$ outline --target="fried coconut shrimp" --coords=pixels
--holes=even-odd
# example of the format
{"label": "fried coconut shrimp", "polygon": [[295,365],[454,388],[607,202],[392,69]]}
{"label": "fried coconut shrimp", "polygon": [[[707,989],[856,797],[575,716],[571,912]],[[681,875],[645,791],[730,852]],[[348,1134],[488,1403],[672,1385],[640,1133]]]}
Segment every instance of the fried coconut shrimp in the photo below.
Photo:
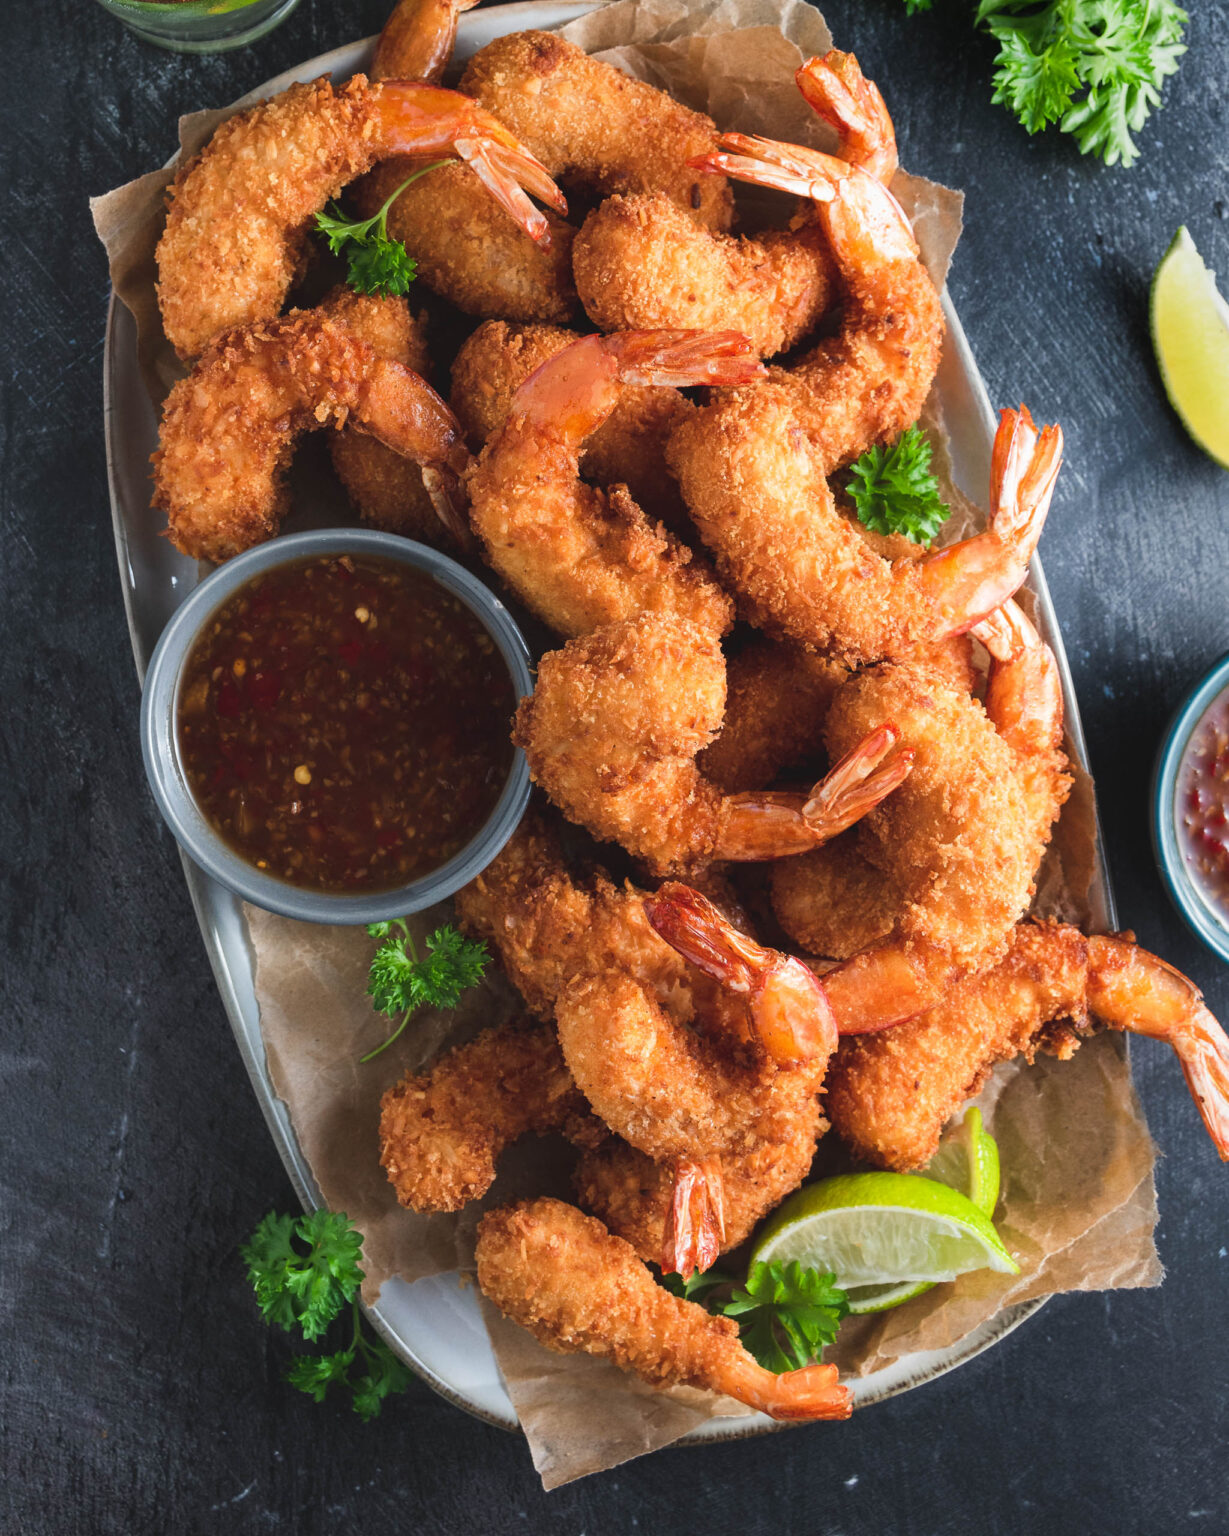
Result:
{"label": "fried coconut shrimp", "polygon": [[1062,434],[1057,425],[1037,431],[1027,409],[1003,411],[993,448],[989,527],[982,533],[917,558],[886,559],[874,553],[853,522],[839,513],[818,457],[802,435],[789,405],[776,393],[745,392],[733,405],[706,408],[682,423],[671,440],[667,453],[699,532],[752,621],[775,636],[814,645],[854,662],[906,658],[919,647],[966,632],[1009,598],[1022,583],[1042,529],[1061,462]]}
{"label": "fried coconut shrimp", "polygon": [[221,330],[278,316],[300,266],[310,221],[341,189],[381,160],[397,154],[456,155],[472,168],[488,192],[533,240],[549,240],[546,218],[529,200],[522,186],[562,213],[566,204],[543,168],[500,123],[466,97],[436,87],[401,81],[371,84],[359,74],[337,90],[325,79],[296,86],[223,122],[202,152],[180,169],[171,188],[166,227],[157,247],[158,295],[165,333],[181,357],[192,358]]}
{"label": "fried coconut shrimp", "polygon": [[[772,356],[793,346],[812,329],[831,302],[835,274],[827,234],[812,210],[802,208],[789,228],[736,238],[697,226],[677,204],[659,193],[610,198],[589,214],[574,244],[573,263],[578,292],[588,317],[603,330],[664,326],[731,327],[746,333],[759,356]],[[854,56],[833,51],[802,65],[795,77],[808,101],[839,133],[838,158],[862,166],[887,184],[896,168],[895,136],[883,99],[874,84],[864,79]]]}
{"label": "fried coconut shrimp", "polygon": [[704,228],[727,229],[732,215],[732,196],[725,180],[696,173],[687,161],[717,149],[716,127],[708,117],[685,108],[666,93],[635,80],[610,65],[588,57],[579,47],[550,32],[527,31],[498,38],[472,57],[459,86],[508,127],[565,187],[596,200],[617,193],[661,192]]}
{"label": "fried coconut shrimp", "polygon": [[154,506],[167,512],[170,538],[177,548],[192,557],[222,561],[275,535],[288,506],[284,478],[297,436],[331,421],[354,424],[400,454],[431,471],[435,505],[450,522],[459,519],[458,474],[469,461],[458,425],[446,405],[416,373],[387,358],[320,312],[295,312],[271,322],[237,328],[217,338],[187,377],[174,387],[164,405],[159,448],[153,456]]}
{"label": "fried coconut shrimp", "polygon": [[1122,936],[1086,936],[1066,925],[1023,923],[1014,930],[1007,955],[992,967],[955,983],[935,1009],[888,1032],[844,1042],[832,1064],[825,1102],[835,1128],[857,1153],[881,1166],[904,1171],[924,1166],[936,1150],[944,1123],[969,1098],[978,1092],[994,1063],[1043,1050],[1066,1060],[1086,1036],[1089,1013],[1104,1026],[1161,1039],[1175,1050],[1200,1113],[1222,1159],[1229,1159],[1229,1041],[1202,1001],[1198,988],[1179,972]]}
{"label": "fried coconut shrimp", "polygon": [[[827,472],[852,460],[875,442],[890,440],[918,418],[938,365],[944,328],[939,297],[921,260],[908,220],[887,187],[862,167],[796,146],[731,133],[722,137],[723,152],[695,162],[751,182],[806,196],[820,204],[819,214],[839,275],[842,317],[838,331],[787,368],[773,368],[757,390],[791,401],[798,423]],[[713,407],[715,420],[723,406]]]}
{"label": "fried coconut shrimp", "polygon": [[563,812],[602,840],[617,842],[659,875],[720,860],[753,861],[800,854],[845,830],[894,789],[909,772],[910,754],[892,751],[897,735],[890,722],[882,722],[808,795],[768,791],[728,796],[699,772],[695,757],[717,734],[725,706],[725,662],[715,634],[674,615],[647,613],[573,640],[541,661],[534,695],[519,706],[513,738],[527,753],[531,775]]}
{"label": "fried coconut shrimp", "polygon": [[818,1364],[777,1375],[760,1366],[739,1342],[737,1325],[730,1319],[713,1317],[698,1305],[675,1297],[657,1284],[629,1244],[608,1232],[601,1222],[562,1202],[541,1197],[486,1214],[478,1228],[477,1271],[480,1288],[497,1307],[547,1347],[558,1352],[583,1352],[607,1358],[658,1388],[682,1384],[718,1391],[777,1419],[846,1418],[852,1410],[848,1390],[838,1384],[835,1365]]}
{"label": "fried coconut shrimp", "polygon": [[[678,390],[663,386],[624,384],[610,415],[586,438],[578,463],[584,478],[601,486],[626,485],[633,501],[651,518],[660,519],[675,532],[689,525],[678,488],[665,462],[665,444],[676,426],[694,409]],[[452,367],[450,401],[475,454],[505,424],[515,392],[540,366],[580,339],[578,333],[559,326],[517,326],[493,319],[478,327],[459,351]]]}
{"label": "fried coconut shrimp", "polygon": [[605,492],[580,481],[580,455],[588,438],[615,410],[627,386],[681,386],[752,378],[760,368],[737,333],[630,332],[608,337],[591,336],[578,340],[540,366],[515,392],[504,425],[489,442],[467,477],[472,523],[495,570],[539,617],[563,635],[579,635],[646,610],[674,614],[718,634],[732,622],[732,603],[702,564],[659,525],[652,526],[623,486]]}
{"label": "fried coconut shrimp", "polygon": [[[422,467],[355,428],[344,427],[329,440],[334,469],[364,523],[445,549],[456,550],[456,534],[444,526],[424,485]],[[379,356],[388,358],[424,377],[431,372],[424,319],[414,316],[404,298],[363,295],[343,286],[329,295],[319,308],[352,336],[370,345]]]}
{"label": "fried coconut shrimp", "polygon": [[888,937],[938,947],[965,970],[996,958],[1033,896],[1036,871],[1072,782],[1062,748],[1063,700],[1054,655],[1013,602],[975,630],[994,650],[985,707],[913,665],[885,664],[856,674],[837,694],[824,726],[830,752],[839,754],[877,724],[890,719],[914,754],[913,770],[899,792],[864,821],[850,839],[771,871],[774,910],[786,931],[806,952],[844,958]]}
{"label": "fried coconut shrimp", "polygon": [[385,1093],[380,1109],[381,1162],[403,1206],[419,1211],[455,1211],[484,1194],[495,1178],[497,1158],[508,1145],[526,1135],[558,1130],[584,1135],[588,1106],[571,1079],[552,1027],[511,1025],[487,1030],[473,1040],[445,1054],[426,1072],[410,1075]]}

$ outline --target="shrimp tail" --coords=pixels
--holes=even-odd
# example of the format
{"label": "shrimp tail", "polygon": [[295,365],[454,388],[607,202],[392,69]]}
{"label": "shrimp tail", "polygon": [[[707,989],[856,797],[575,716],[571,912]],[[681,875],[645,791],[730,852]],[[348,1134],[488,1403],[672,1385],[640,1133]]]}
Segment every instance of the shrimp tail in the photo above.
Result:
{"label": "shrimp tail", "polygon": [[681,1159],[676,1163],[669,1212],[664,1228],[660,1267],[663,1273],[678,1273],[685,1279],[695,1272],[704,1273],[714,1263],[725,1245],[726,1226],[723,1177],[720,1160],[712,1158],[700,1161]]}
{"label": "shrimp tail", "polygon": [[886,185],[897,168],[897,150],[893,124],[882,95],[874,82],[865,78],[855,56],[834,49],[803,64],[795,73],[796,84],[811,109],[838,132],[840,143],[840,158],[858,165]]}
{"label": "shrimp tail", "polygon": [[748,338],[738,331],[661,330],[628,331],[605,338],[603,345],[616,361],[620,382],[635,385],[686,387],[706,385],[738,386],[764,376],[766,371]]}
{"label": "shrimp tail", "polygon": [[780,1065],[791,1065],[831,1054],[836,1045],[837,1027],[832,1007],[820,979],[799,959],[761,946],[735,928],[704,895],[678,882],[667,882],[645,904],[645,912],[654,930],[684,958],[719,982],[728,992],[746,995],[748,1023],[769,1057]]}
{"label": "shrimp tail", "polygon": [[474,172],[482,184],[496,201],[540,248],[549,250],[551,239],[547,219],[532,203],[520,183],[524,182],[540,197],[559,213],[567,210],[561,193],[553,197],[546,195],[546,185],[554,186],[543,167],[527,153],[512,151],[480,138],[465,138],[454,141],[455,152]]}
{"label": "shrimp tail", "polygon": [[777,1375],[758,1365],[752,1357],[732,1357],[713,1383],[718,1389],[776,1420],[797,1421],[822,1419],[840,1420],[849,1418],[853,1409],[850,1390],[839,1383],[837,1366],[830,1364],[816,1364]]}
{"label": "shrimp tail", "polygon": [[461,549],[468,552],[475,548],[476,541],[468,519],[468,502],[458,475],[449,466],[442,464],[424,464],[421,468],[422,482],[440,522]]}
{"label": "shrimp tail", "polygon": [[1089,940],[1088,1008],[1108,1026],[1157,1039],[1170,1046],[1178,1056],[1189,1090],[1222,1160],[1229,1161],[1229,1038],[1206,1006],[1197,986],[1175,967],[1119,936],[1095,936]]}
{"label": "shrimp tail", "polygon": [[810,827],[825,841],[835,837],[857,822],[903,782],[912,769],[914,753],[911,747],[892,752],[901,735],[895,724],[886,722],[863,739],[816,785],[802,809],[802,814]]}

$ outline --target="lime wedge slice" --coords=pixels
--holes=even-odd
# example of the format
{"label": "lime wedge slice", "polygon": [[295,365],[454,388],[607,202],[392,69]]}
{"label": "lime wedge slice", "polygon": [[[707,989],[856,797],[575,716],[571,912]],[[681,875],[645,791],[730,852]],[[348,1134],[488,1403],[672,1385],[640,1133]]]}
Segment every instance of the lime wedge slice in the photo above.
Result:
{"label": "lime wedge slice", "polygon": [[987,1216],[961,1192],[923,1176],[882,1172],[842,1175],[802,1188],[786,1201],[764,1228],[751,1259],[767,1262],[794,1260],[835,1275],[837,1285],[851,1295],[851,1311],[879,1311],[919,1293],[923,1286],[949,1280],[966,1271],[987,1267],[1006,1274],[1019,1271]]}
{"label": "lime wedge slice", "polygon": [[1154,274],[1150,296],[1150,322],[1154,348],[1168,398],[1194,441],[1222,466],[1229,468],[1229,306],[1216,287],[1215,277],[1204,264],[1185,226],[1180,227]]}
{"label": "lime wedge slice", "polygon": [[924,1170],[924,1176],[960,1191],[988,1217],[992,1217],[997,1202],[1000,1184],[1000,1167],[997,1143],[984,1129],[980,1110],[975,1106],[969,1108],[960,1124],[946,1134],[936,1153]]}

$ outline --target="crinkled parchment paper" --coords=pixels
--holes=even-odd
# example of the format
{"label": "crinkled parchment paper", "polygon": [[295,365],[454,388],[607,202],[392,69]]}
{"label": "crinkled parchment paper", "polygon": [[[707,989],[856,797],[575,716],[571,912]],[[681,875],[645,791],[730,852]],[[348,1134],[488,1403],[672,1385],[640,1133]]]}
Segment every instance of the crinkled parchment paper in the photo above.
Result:
{"label": "crinkled parchment paper", "polygon": [[[1014,1303],[1063,1291],[1156,1284],[1161,1273],[1151,1235],[1156,1218],[1152,1150],[1118,1036],[1103,1035],[1086,1044],[1070,1062],[1011,1063],[997,1071],[979,1100],[1000,1146],[1005,1178],[997,1225],[1022,1267],[1020,1276],[972,1273],[895,1311],[847,1324],[833,1354],[848,1375],[864,1376],[910,1353],[955,1345]],[[413,1279],[451,1269],[472,1271],[474,1229],[480,1209],[524,1193],[566,1192],[567,1152],[553,1139],[512,1150],[485,1201],[458,1216],[419,1217],[398,1207],[378,1165],[378,1103],[384,1088],[447,1045],[514,1014],[515,1000],[498,980],[467,996],[455,1016],[424,1015],[395,1047],[366,1067],[357,1058],[381,1039],[384,1026],[364,994],[371,943],[362,930],[317,928],[248,909],[261,1019],[272,1082],[288,1106],[299,1141],[328,1205],[349,1212],[364,1233],[369,1301],[391,1274]],[[621,0],[562,29],[581,46],[711,114],[720,126],[828,148],[832,140],[803,103],[791,80],[799,61],[832,46],[823,18],[802,0]],[[486,1306],[492,1348],[547,1488],[669,1444],[711,1416],[745,1411],[726,1400],[685,1388],[658,1394],[600,1360],[551,1354]],[[159,400],[180,370],[161,332],[153,291],[153,259],[168,172],[158,171],[93,202],[96,227],[108,250],[115,289],[139,321],[141,366],[152,397]],[[1087,923],[1087,895],[1096,859],[1092,786],[1080,775],[1039,880],[1038,912]],[[911,215],[931,274],[942,285],[960,229],[961,195],[901,172],[892,186]],[[943,489],[958,506],[944,537],[954,538],[984,519],[952,485],[941,453]],[[180,122],[183,150],[193,153],[227,111],[194,114]],[[425,933],[446,915],[442,908],[418,920]],[[933,400],[930,422],[941,438],[944,424]],[[839,1425],[811,1431],[840,1435]]]}

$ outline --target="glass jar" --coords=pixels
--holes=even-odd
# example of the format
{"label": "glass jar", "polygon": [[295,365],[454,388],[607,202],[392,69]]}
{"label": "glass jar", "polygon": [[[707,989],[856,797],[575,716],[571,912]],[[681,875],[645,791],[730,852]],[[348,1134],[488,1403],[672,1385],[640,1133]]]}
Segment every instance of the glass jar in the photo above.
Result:
{"label": "glass jar", "polygon": [[238,47],[264,36],[288,16],[296,7],[298,0],[98,0],[104,9],[121,20],[143,40],[174,51],[200,53],[222,51]]}

